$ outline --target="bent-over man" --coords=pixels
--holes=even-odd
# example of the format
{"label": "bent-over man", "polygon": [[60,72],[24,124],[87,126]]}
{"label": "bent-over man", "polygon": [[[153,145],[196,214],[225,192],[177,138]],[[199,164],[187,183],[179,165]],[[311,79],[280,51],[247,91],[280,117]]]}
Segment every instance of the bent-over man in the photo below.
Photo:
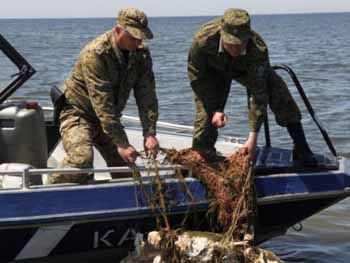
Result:
{"label": "bent-over man", "polygon": [[203,25],[195,35],[188,57],[188,72],[191,85],[195,95],[196,115],[193,143],[193,148],[203,153],[215,152],[214,146],[218,136],[218,128],[224,127],[227,122],[227,117],[224,110],[233,79],[247,88],[249,100],[249,136],[244,145],[248,150],[250,157],[254,161],[259,130],[266,116],[267,103],[275,114],[276,120],[279,125],[286,127],[294,143],[294,157],[304,165],[316,165],[316,160],[307,143],[301,123],[301,114],[284,81],[275,72],[270,65],[267,46],[259,34],[252,30],[250,24],[250,15],[244,10],[232,8],[225,11],[224,15]]}
{"label": "bent-over man", "polygon": [[[143,44],[143,40],[152,39],[153,35],[148,26],[148,21],[144,12],[134,8],[128,8],[120,10],[117,20],[117,24],[112,29],[87,44],[80,54],[70,74],[64,83],[62,89],[65,96],[65,102],[59,117],[62,142],[67,155],[60,167],[89,168],[93,167],[93,145],[97,148],[105,160],[108,166],[121,166],[134,163],[137,157],[137,153],[135,149],[129,142],[120,120],[125,105],[132,89],[136,100],[143,129],[144,143],[145,150],[152,154],[156,154],[158,150],[158,141],[156,137],[156,124],[158,117],[158,106],[155,89],[155,83],[150,52]],[[89,175],[84,174],[53,174],[49,179],[49,183],[63,183],[68,182],[85,183]],[[112,177],[118,176],[112,173]]]}

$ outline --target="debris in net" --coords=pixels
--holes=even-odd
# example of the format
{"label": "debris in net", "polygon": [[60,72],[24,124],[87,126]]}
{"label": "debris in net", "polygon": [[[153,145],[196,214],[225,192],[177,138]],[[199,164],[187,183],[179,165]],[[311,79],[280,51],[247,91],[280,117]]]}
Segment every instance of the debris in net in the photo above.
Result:
{"label": "debris in net", "polygon": [[147,263],[193,263],[199,262],[238,263],[283,263],[274,253],[260,248],[250,246],[247,242],[231,242],[228,244],[223,245],[221,241],[224,235],[210,232],[189,231],[178,235],[174,243],[175,247],[174,248],[177,252],[178,258],[164,257],[164,251],[162,251],[162,233],[160,232],[154,231],[149,233],[147,241],[138,242],[135,251],[126,258],[121,261],[121,263]]}

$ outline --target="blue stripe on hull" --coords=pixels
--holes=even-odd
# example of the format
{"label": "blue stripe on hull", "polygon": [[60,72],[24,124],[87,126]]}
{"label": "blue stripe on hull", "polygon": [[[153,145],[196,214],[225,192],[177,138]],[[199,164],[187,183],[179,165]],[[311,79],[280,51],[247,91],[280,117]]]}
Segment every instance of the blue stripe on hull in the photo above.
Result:
{"label": "blue stripe on hull", "polygon": [[286,176],[267,176],[257,177],[255,180],[256,189],[257,193],[257,197],[264,197],[278,195],[283,195],[303,193],[318,193],[334,191],[340,191],[344,190],[345,184],[345,179],[350,177],[342,173],[321,173],[315,175],[303,174],[291,176],[292,175]]}
{"label": "blue stripe on hull", "polygon": [[[32,224],[37,221],[44,222],[79,219],[84,218],[84,219],[122,216],[120,217],[143,215],[153,213],[147,205],[144,193],[149,194],[155,190],[151,187],[144,184],[144,192],[141,192],[140,188],[133,185],[125,185],[112,184],[105,186],[86,186],[72,187],[40,190],[20,191],[16,193],[0,194],[0,201],[2,208],[0,211],[0,227],[8,224],[17,225],[24,221],[23,223]],[[170,199],[175,200],[173,211],[187,211],[187,206],[183,204],[190,202],[189,197],[182,191],[182,185],[175,183],[170,183],[167,188],[167,195]],[[196,181],[187,184],[193,194],[196,201],[200,203],[206,201],[204,187]],[[204,206],[199,203],[199,207]]]}
{"label": "blue stripe on hull", "polygon": [[[127,217],[148,216],[153,213],[147,205],[146,198],[138,185],[125,184],[114,184],[87,186],[80,186],[30,190],[13,193],[0,193],[0,202],[2,206],[0,213],[0,227],[12,225],[38,224],[56,222],[64,222],[72,220],[94,220],[118,217]],[[301,195],[306,196],[316,194],[321,198],[329,193],[342,195],[344,191],[345,180],[349,180],[349,176],[341,173],[333,172],[329,173],[307,174],[292,174],[280,176],[276,175],[256,177],[255,182],[258,199],[276,198],[275,202],[285,202]],[[171,212],[183,212],[188,209],[187,205],[191,200],[183,191],[183,186],[176,182],[168,183],[166,194],[169,199],[174,200]],[[197,203],[198,208],[206,208],[206,195],[204,186],[196,180],[187,184]],[[144,191],[148,193],[154,192],[154,188],[144,184]]]}

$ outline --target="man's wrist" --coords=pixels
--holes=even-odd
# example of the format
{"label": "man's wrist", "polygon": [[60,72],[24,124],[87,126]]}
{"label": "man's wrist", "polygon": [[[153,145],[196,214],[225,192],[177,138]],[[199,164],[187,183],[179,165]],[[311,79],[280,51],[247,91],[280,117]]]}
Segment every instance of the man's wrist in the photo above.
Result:
{"label": "man's wrist", "polygon": [[154,133],[144,133],[143,137],[145,138],[143,139],[146,139],[150,137],[151,137],[155,138],[156,136],[156,134]]}

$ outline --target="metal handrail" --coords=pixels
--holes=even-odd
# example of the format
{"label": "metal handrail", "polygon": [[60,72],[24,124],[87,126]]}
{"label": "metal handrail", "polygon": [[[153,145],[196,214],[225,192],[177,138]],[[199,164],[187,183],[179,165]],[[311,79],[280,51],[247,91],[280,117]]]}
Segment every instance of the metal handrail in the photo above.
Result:
{"label": "metal handrail", "polygon": [[319,129],[329,149],[334,156],[337,157],[337,153],[329,137],[327,132],[321,124],[316,115],[301,85],[301,84],[293,70],[290,67],[286,65],[276,65],[272,67],[275,70],[283,70],[287,72],[293,81],[311,117],[314,121]]}
{"label": "metal handrail", "polygon": [[[177,129],[175,130],[184,131],[193,132],[194,128],[193,126],[181,125],[170,123],[169,122],[157,121],[157,127],[164,128]],[[241,143],[241,141],[246,139],[247,138],[240,137],[236,137],[224,135],[219,136],[226,141],[231,142],[237,143]],[[140,119],[138,117],[134,117],[126,115],[122,115],[122,120],[131,121],[131,122],[140,123]]]}
{"label": "metal handrail", "polygon": [[[145,166],[138,166],[134,169],[130,167],[126,166],[117,167],[95,168],[86,168],[82,169],[78,168],[60,168],[38,169],[35,168],[31,169],[27,169],[26,172],[27,175],[50,174],[56,173],[67,174],[71,174],[92,173],[102,173],[106,172],[111,173],[125,173],[132,172],[136,170],[141,172],[145,171],[149,171],[150,168]],[[158,170],[161,171],[169,171],[177,169],[189,169],[185,167],[180,165],[159,165]],[[8,170],[6,171],[0,171],[0,175],[22,175],[24,170]]]}
{"label": "metal handrail", "polygon": [[[166,128],[182,130],[185,131],[192,132],[194,128],[193,126],[181,125],[170,123],[169,122],[157,121],[157,126],[162,128]],[[127,115],[123,115],[121,118],[122,120],[140,124],[141,123],[140,118],[136,117],[129,116]],[[44,106],[43,108],[42,106],[43,111],[50,112],[52,111],[53,113],[53,107]]]}
{"label": "metal handrail", "polygon": [[[161,121],[157,121],[157,127],[160,128],[165,128],[172,129],[176,131],[175,133],[183,132],[193,132],[194,128],[193,126],[186,125],[182,125]],[[241,144],[243,140],[247,139],[243,137],[238,137],[223,135],[219,135],[221,136],[219,137],[228,142],[235,143],[239,143]],[[122,120],[134,123],[140,124],[141,122],[139,117],[135,117],[127,115],[123,115],[121,118]],[[53,107],[48,107],[46,106],[41,108],[47,112],[53,111]]]}
{"label": "metal handrail", "polygon": [[[0,176],[20,176],[22,180],[21,186],[12,189],[6,188],[0,188],[0,192],[10,190],[22,189],[23,190],[30,189],[30,176],[49,175],[54,173],[67,174],[74,174],[109,173],[131,173],[135,171],[138,172],[149,172],[152,168],[144,166],[135,166],[133,167],[124,166],[120,167],[116,167],[94,168],[86,168],[82,169],[76,168],[59,168],[41,169],[29,168],[18,170],[14,170],[0,171]],[[188,170],[191,178],[191,171],[187,167],[179,165],[160,165],[156,168],[158,172],[165,171],[174,171],[179,169],[184,170]],[[143,181],[148,179],[148,177],[141,177],[140,179]],[[48,187],[52,187],[52,185],[45,185]],[[112,178],[111,182],[114,182]]]}
{"label": "metal handrail", "polygon": [[[193,126],[181,125],[170,123],[169,122],[157,121],[157,126],[159,127],[166,128],[177,129],[186,131],[191,132],[195,129],[194,128]],[[140,119],[137,117],[135,117],[124,115],[120,118],[123,120],[129,121],[137,123],[140,123]]]}

